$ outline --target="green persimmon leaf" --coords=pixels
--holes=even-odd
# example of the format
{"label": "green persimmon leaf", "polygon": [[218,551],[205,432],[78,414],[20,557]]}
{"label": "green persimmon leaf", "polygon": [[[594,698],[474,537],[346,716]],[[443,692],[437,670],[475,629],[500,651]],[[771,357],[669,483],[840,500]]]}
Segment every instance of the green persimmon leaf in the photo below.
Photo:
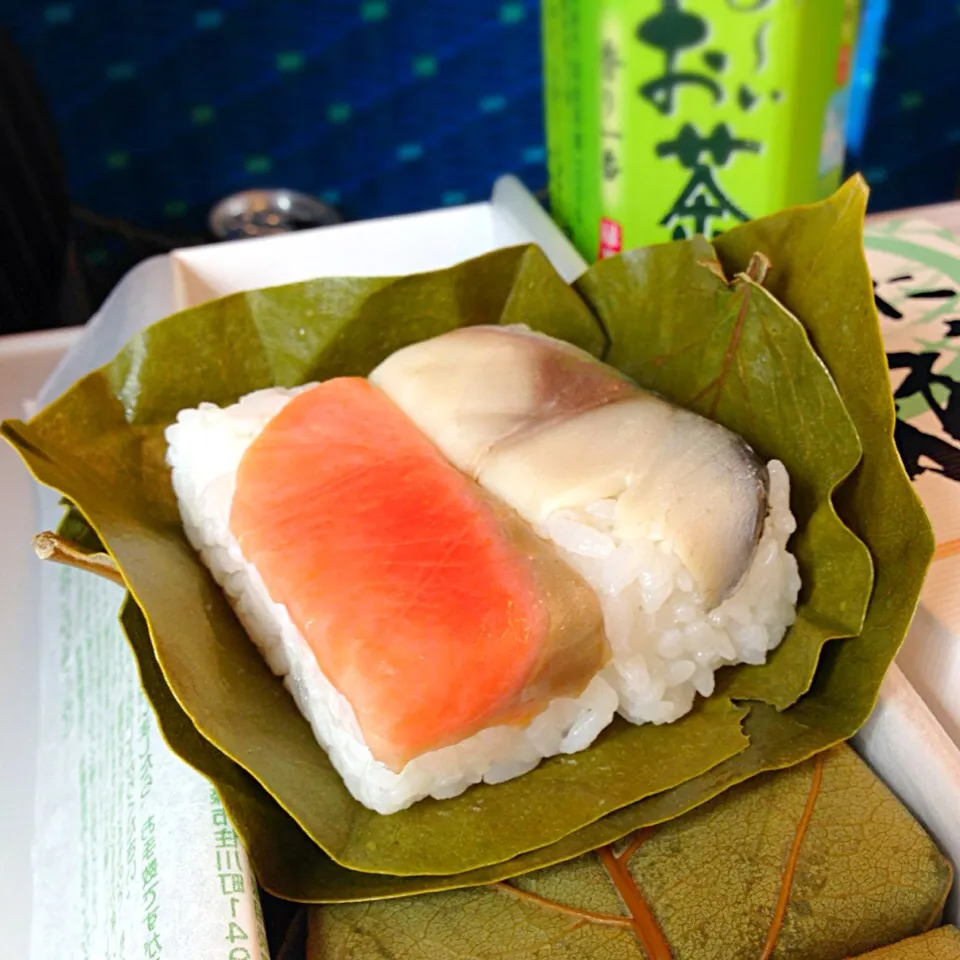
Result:
{"label": "green persimmon leaf", "polygon": [[960,930],[953,926],[943,926],[922,934],[859,956],[856,960],[960,960]]}
{"label": "green persimmon leaf", "polygon": [[847,746],[839,746],[783,773],[762,775],[677,819],[643,832],[630,844],[608,847],[502,884],[394,900],[312,907],[307,960],[350,956],[354,960],[445,960],[550,957],[590,960],[661,960],[670,956],[687,960],[726,960],[766,956],[764,946],[775,943],[777,958],[836,960],[925,931],[937,920],[950,886],[952,868],[903,806]]}

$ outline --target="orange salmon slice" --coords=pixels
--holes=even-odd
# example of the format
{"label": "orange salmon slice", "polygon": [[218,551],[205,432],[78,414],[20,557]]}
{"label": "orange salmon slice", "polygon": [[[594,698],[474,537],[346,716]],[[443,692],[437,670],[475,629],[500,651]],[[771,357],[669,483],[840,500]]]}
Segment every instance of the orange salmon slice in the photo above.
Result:
{"label": "orange salmon slice", "polygon": [[578,696],[608,657],[599,602],[585,582],[512,512],[451,465],[407,416],[365,379],[340,377],[298,393],[264,428],[242,456],[229,523],[247,561],[257,568],[272,599],[285,605],[326,677],[351,705],[371,754],[395,771],[423,753],[458,742],[488,726],[527,723],[556,696]]}

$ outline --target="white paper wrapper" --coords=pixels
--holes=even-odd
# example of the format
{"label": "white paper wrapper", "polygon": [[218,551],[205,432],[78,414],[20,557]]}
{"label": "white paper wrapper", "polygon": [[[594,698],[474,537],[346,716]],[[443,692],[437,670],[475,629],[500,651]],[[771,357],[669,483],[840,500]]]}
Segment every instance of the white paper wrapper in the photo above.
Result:
{"label": "white paper wrapper", "polygon": [[[32,951],[33,960],[126,960],[130,958],[190,958],[194,960],[267,960],[268,955],[254,879],[247,858],[216,794],[206,780],[185,765],[164,744],[151,709],[140,688],[134,659],[117,620],[123,589],[92,575],[53,565],[44,565],[41,575],[42,626],[40,640],[41,710],[38,767],[37,834],[34,852],[34,905]],[[45,526],[52,526],[59,510],[44,497]]]}

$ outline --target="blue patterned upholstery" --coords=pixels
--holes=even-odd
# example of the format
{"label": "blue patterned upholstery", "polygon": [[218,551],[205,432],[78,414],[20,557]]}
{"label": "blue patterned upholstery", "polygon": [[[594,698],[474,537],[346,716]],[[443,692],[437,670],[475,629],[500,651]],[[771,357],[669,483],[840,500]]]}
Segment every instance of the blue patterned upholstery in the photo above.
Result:
{"label": "blue patterned upholstery", "polygon": [[883,45],[870,102],[861,153],[848,157],[848,168],[863,170],[872,187],[870,210],[879,211],[946,201],[956,197],[960,170],[960,72],[955,61],[960,44],[960,5],[952,0],[891,0],[883,36]]}
{"label": "blue patterned upholstery", "polygon": [[514,171],[536,190],[545,185],[538,5],[532,0],[167,0],[6,0],[8,23],[20,48],[35,68],[52,106],[64,147],[74,201],[98,213],[169,231],[202,230],[209,207],[225,194],[250,186],[281,185],[313,193],[334,202],[352,220],[486,198],[497,174]]}

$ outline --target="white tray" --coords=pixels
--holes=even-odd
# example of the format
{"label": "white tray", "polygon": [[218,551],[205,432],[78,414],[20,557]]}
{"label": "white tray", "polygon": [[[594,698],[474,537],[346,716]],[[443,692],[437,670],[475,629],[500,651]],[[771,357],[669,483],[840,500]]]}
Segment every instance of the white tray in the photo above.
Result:
{"label": "white tray", "polygon": [[[37,395],[43,404],[62,393],[75,379],[112,356],[136,330],[181,307],[227,292],[322,275],[365,274],[387,275],[440,268],[500,246],[537,241],[568,281],[586,269],[582,260],[516,179],[502,178],[488,204],[328,228],[267,240],[248,240],[177,252],[144,262],[127,275],[78,339],[76,330],[0,340],[0,414],[21,416],[23,403]],[[0,448],[0,530],[0,572],[7,587],[0,611],[0,627],[6,640],[0,647],[0,817],[5,837],[0,849],[0,922],[7,956],[27,956],[30,922],[30,848],[33,836],[33,764],[37,719],[37,675],[33,641],[35,567],[28,541],[34,528],[30,480],[10,450]],[[960,792],[960,753],[895,666],[884,683],[878,708],[854,745],[923,823],[954,862],[960,864],[960,820],[955,813]],[[960,921],[956,894],[947,913],[954,922]],[[54,373],[40,390],[41,380],[69,346]]]}

